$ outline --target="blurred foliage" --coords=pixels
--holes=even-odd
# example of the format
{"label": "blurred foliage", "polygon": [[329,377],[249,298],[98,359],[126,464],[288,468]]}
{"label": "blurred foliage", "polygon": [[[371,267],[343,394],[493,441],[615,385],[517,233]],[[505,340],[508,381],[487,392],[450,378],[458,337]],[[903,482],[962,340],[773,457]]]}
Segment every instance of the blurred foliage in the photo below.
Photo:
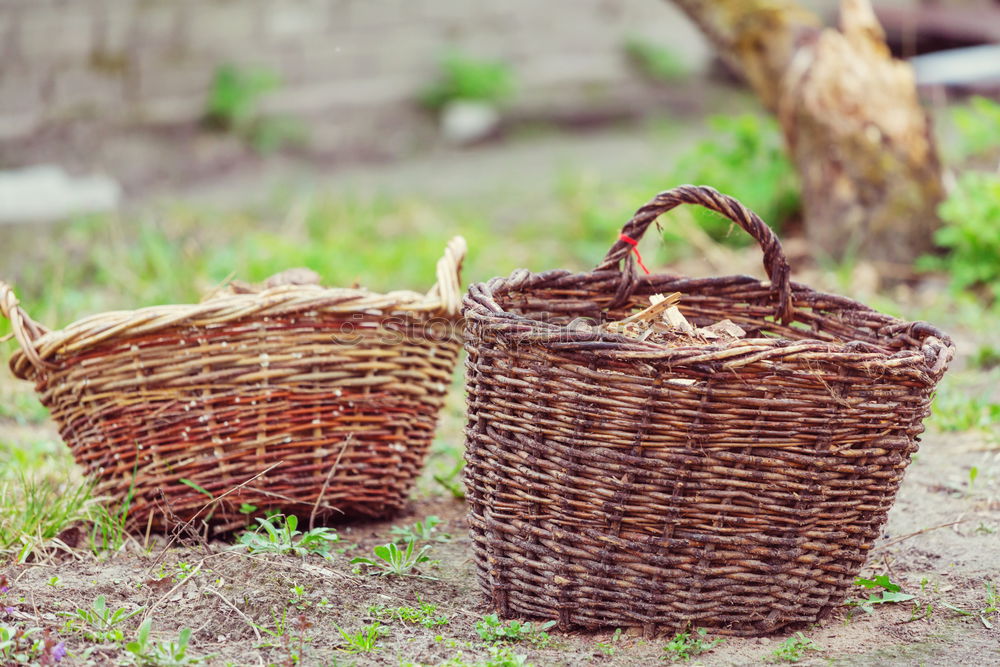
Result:
{"label": "blurred foliage", "polygon": [[949,372],[939,384],[934,397],[929,424],[942,431],[960,432],[978,430],[992,434],[994,439],[1000,436],[996,428],[1000,425],[1000,403],[992,399],[989,387],[995,387],[1000,377],[1000,373],[994,370],[974,372]]}
{"label": "blurred foliage", "polygon": [[[768,116],[745,114],[737,116],[712,116],[708,122],[712,132],[710,138],[701,141],[678,159],[673,170],[672,184],[707,184],[738,199],[756,213],[778,233],[784,224],[799,213],[801,207],[799,183],[795,170],[786,156],[780,130],[775,120]],[[700,208],[685,208],[712,238],[732,245],[741,246],[751,243],[750,237],[742,233],[729,234],[734,224],[719,214]],[[683,240],[668,233],[667,241],[677,243]]]}
{"label": "blurred foliage", "polygon": [[938,209],[943,225],[935,234],[935,242],[947,251],[946,256],[922,257],[918,264],[919,268],[947,271],[953,289],[985,291],[994,302],[1000,300],[1000,174],[968,171],[959,176],[956,186]]}
{"label": "blurred foliage", "polygon": [[688,68],[682,58],[669,48],[639,37],[631,37],[626,41],[624,49],[629,62],[645,77],[655,82],[670,83],[680,80],[686,77],[688,73]]}
{"label": "blurred foliage", "polygon": [[210,126],[242,136],[259,153],[270,153],[289,145],[298,145],[305,142],[306,132],[304,125],[296,119],[280,115],[263,115],[260,110],[260,103],[267,94],[280,88],[281,80],[277,73],[263,68],[241,68],[229,64],[220,66],[216,72],[206,103],[205,121]]}
{"label": "blurred foliage", "polygon": [[420,94],[420,102],[426,107],[432,110],[438,110],[454,100],[480,101],[498,105],[510,99],[515,89],[515,78],[509,64],[497,61],[477,60],[457,51],[452,51],[445,55],[441,62],[441,72],[438,80]]}
{"label": "blurred foliage", "polygon": [[970,99],[968,105],[957,107],[952,110],[952,122],[958,134],[957,151],[962,159],[990,154],[1000,148],[1000,103],[984,97],[977,96]]}
{"label": "blurred foliage", "polygon": [[217,68],[206,104],[206,121],[224,130],[239,130],[258,117],[260,100],[268,93],[277,89],[280,85],[280,78],[275,72],[265,69],[242,69],[228,63]]}
{"label": "blurred foliage", "polygon": [[[428,290],[434,279],[434,266],[449,238],[458,233],[468,238],[470,253],[464,268],[465,282],[485,280],[523,266],[538,271],[552,268],[589,269],[599,263],[632,213],[659,191],[685,182],[708,183],[741,199],[776,228],[791,215],[799,202],[791,169],[780,150],[780,138],[773,122],[756,116],[716,117],[710,121],[715,134],[683,155],[672,172],[650,172],[628,182],[609,182],[576,170],[564,172],[546,206],[521,208],[511,218],[492,220],[478,200],[429,203],[416,198],[343,196],[280,196],[263,211],[223,212],[172,204],[137,218],[105,215],[82,218],[67,225],[56,243],[12,279],[27,311],[44,325],[61,326],[79,317],[102,311],[167,303],[190,303],[231,277],[256,283],[292,266],[306,266],[320,274],[325,285],[361,285],[380,292],[397,289]],[[689,251],[687,219],[676,219],[666,226],[665,241],[647,261],[651,266]],[[676,215],[692,216],[716,238],[738,246],[750,242],[744,233],[727,234],[731,223],[713,213],[685,206]],[[10,330],[0,318],[0,336]]]}
{"label": "blurred foliage", "polygon": [[[478,201],[430,204],[413,198],[344,196],[281,197],[264,211],[224,212],[173,204],[139,218],[106,215],[81,218],[69,223],[61,233],[60,243],[49,246],[12,279],[24,309],[40,323],[59,327],[74,319],[98,312],[158,304],[198,302],[202,295],[231,278],[257,283],[289,267],[305,266],[319,273],[327,286],[359,285],[378,291],[405,289],[427,291],[435,281],[435,265],[451,235],[465,235],[470,249],[464,268],[464,281],[485,280],[524,265],[538,271],[556,267],[591,268],[604,255],[630,210],[649,194],[620,204],[615,216],[574,215],[577,206],[587,206],[574,198],[587,187],[584,180],[570,180],[549,211],[520,213],[515,221],[488,222]],[[0,336],[10,331],[6,320],[0,317]]]}

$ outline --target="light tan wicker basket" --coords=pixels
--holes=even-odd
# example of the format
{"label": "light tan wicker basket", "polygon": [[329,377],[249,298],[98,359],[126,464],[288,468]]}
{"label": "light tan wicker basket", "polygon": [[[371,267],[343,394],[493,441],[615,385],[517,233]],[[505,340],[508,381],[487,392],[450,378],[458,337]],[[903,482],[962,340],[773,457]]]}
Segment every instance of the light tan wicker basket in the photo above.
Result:
{"label": "light tan wicker basket", "polygon": [[23,312],[10,286],[0,281],[0,306],[20,346],[9,362],[16,377],[32,381],[79,464],[97,480],[96,492],[121,504],[131,492],[128,525],[160,529],[199,517],[220,532],[246,524],[241,504],[322,518],[341,515],[387,515],[400,508],[422,466],[452,374],[461,340],[454,327],[461,304],[460,271],[466,247],[463,238],[452,239],[437,266],[437,283],[426,295],[403,290],[380,295],[363,289],[327,288],[316,285],[283,285],[243,294],[222,293],[200,304],[159,306],[92,316],[51,332]]}

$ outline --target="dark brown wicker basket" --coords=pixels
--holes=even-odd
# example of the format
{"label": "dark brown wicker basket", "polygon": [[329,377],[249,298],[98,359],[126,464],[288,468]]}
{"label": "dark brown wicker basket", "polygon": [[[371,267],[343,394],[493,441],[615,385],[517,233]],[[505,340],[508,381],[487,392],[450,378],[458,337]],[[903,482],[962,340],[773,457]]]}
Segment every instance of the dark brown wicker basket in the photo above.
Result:
{"label": "dark brown wicker basket", "polygon": [[[846,298],[820,293],[789,280],[789,268],[776,236],[759,218],[735,200],[706,187],[684,186],[661,194],[639,210],[623,229],[625,238],[638,239],[658,216],[682,203],[696,203],[725,215],[753,236],[762,247],[769,283],[744,276],[696,279],[665,275],[637,276],[630,244],[617,241],[601,264],[590,273],[515,271],[511,276],[472,286],[465,300],[468,406],[466,483],[479,580],[497,613],[556,619],[561,628],[642,626],[648,634],[705,626],[720,634],[757,635],[824,618],[840,603],[880,532],[929,411],[931,394],[954,353],[950,338],[929,324],[896,320]],[[663,345],[606,332],[592,324],[623,319],[655,293],[682,292],[681,312],[701,327],[728,318],[747,331],[747,337],[724,344]]]}

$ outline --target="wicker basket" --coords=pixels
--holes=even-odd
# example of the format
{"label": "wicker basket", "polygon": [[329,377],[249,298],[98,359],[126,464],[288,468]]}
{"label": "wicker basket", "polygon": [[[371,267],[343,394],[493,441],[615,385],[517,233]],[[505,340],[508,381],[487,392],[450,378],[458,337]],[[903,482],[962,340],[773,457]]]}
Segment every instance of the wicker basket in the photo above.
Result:
{"label": "wicker basket", "polygon": [[[791,624],[816,622],[839,605],[885,520],[929,410],[931,394],[954,353],[950,339],[929,324],[900,321],[843,297],[823,294],[789,281],[789,269],[777,238],[759,218],[735,200],[706,187],[684,186],[661,194],[636,212],[602,263],[590,273],[515,271],[511,276],[472,286],[465,300],[468,407],[466,486],[479,580],[494,609],[504,616],[520,615],[558,620],[560,628],[642,626],[647,634],[701,626],[730,635],[761,635]],[[769,283],[741,275],[698,280],[666,275],[636,276],[633,244],[659,215],[683,203],[699,204],[731,218],[761,244]],[[706,326],[728,317],[748,334],[729,343],[670,346],[609,333],[592,324],[623,319],[655,293],[682,292],[681,311],[695,326]]]}
{"label": "wicker basket", "polygon": [[423,463],[452,374],[461,342],[454,330],[460,307],[460,270],[466,243],[459,237],[451,241],[437,267],[437,285],[426,295],[405,291],[377,294],[361,289],[334,289],[302,284],[281,285],[245,294],[223,293],[200,304],[162,306],[91,316],[58,331],[48,331],[25,315],[9,286],[0,282],[0,305],[20,346],[9,362],[15,375],[33,382],[79,464],[97,479],[96,492],[121,503],[132,493],[127,523],[134,528],[164,528],[199,517],[219,532],[247,524],[239,509],[244,502],[263,510],[275,508],[312,519],[342,515],[387,515],[402,506]]}

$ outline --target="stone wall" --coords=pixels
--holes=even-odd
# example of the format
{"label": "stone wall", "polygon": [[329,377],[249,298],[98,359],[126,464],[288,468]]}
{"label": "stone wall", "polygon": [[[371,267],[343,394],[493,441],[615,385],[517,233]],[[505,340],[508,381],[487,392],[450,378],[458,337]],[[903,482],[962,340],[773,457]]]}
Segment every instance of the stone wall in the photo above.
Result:
{"label": "stone wall", "polygon": [[637,104],[644,84],[625,60],[622,46],[630,35],[659,40],[696,66],[707,59],[707,48],[697,32],[666,0],[280,0],[0,0],[0,140],[24,138],[44,127],[82,118],[104,125],[167,124],[191,122],[201,117],[214,73],[222,63],[266,67],[279,73],[282,88],[267,99],[268,110],[323,122],[327,132],[347,138],[359,134],[393,132],[412,115],[415,95],[435,77],[440,56],[450,46],[477,57],[501,59],[511,64],[518,86],[514,109],[524,112],[608,104]]}

